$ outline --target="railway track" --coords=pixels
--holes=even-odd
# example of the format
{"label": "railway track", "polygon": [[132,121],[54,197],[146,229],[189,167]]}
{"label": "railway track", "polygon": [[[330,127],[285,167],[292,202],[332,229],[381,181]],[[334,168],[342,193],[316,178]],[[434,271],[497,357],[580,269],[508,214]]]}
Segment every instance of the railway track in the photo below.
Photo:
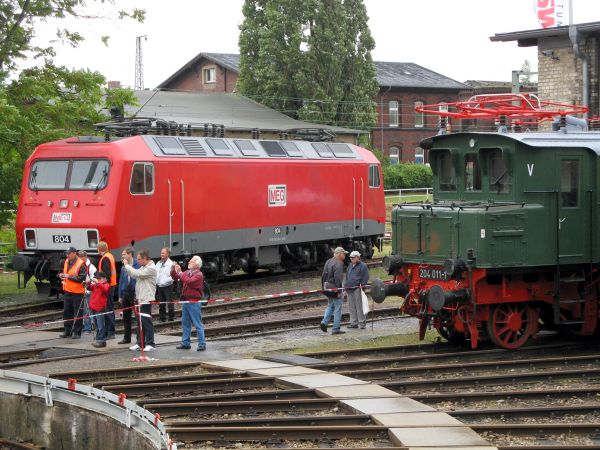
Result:
{"label": "railway track", "polygon": [[[375,449],[404,448],[395,446],[388,436],[388,428],[374,423],[369,415],[357,414],[343,408],[338,399],[320,398],[313,389],[290,389],[280,385],[275,377],[263,376],[250,376],[243,372],[212,372],[201,371],[194,375],[179,375],[163,376],[154,372],[151,377],[133,379],[129,378],[109,381],[94,381],[93,385],[102,389],[124,394],[149,410],[160,415],[174,441],[185,443],[185,448],[205,448],[239,446],[256,449],[293,445],[294,442],[314,442],[313,448],[364,448]],[[52,377],[74,377],[93,374],[90,370],[86,374],[72,372],[51,374]]]}
{"label": "railway track", "polygon": [[[327,300],[322,294],[294,294],[285,297],[244,300],[210,304],[202,308],[203,319],[206,337],[212,339],[224,339],[242,335],[262,333],[285,329],[319,325]],[[181,335],[180,319],[176,316],[176,320],[167,322],[154,322],[155,331],[170,335],[177,336]],[[398,307],[379,307],[371,314],[375,318],[397,317],[401,315]],[[61,320],[62,313],[46,313],[36,317],[39,321],[41,316],[46,320]],[[62,330],[62,325],[55,325],[42,328],[47,331],[58,331]],[[123,334],[122,321],[119,317],[116,322],[117,328],[117,334]],[[348,314],[344,314],[342,320],[349,320]],[[175,316],[182,314],[178,309]]]}
{"label": "railway track", "polygon": [[377,350],[377,355],[370,358],[366,349],[304,354],[306,356],[328,360],[325,364],[317,364],[313,366],[373,382],[422,402],[459,419],[500,449],[539,449],[546,448],[570,450],[600,449],[600,353],[588,344],[569,343],[524,347],[517,352],[495,349],[464,352],[441,352],[438,346],[424,346],[420,348],[396,350],[392,347]]}
{"label": "railway track", "polygon": [[[569,450],[590,450],[600,448],[597,435],[600,428],[600,352],[575,342],[566,344],[550,343],[521,348],[517,353],[499,349],[457,351],[456,347],[437,344],[352,350],[304,354],[321,360],[305,367],[331,371],[374,382],[445,412],[463,422],[500,449],[539,450],[545,448]],[[102,374],[95,371],[56,373],[52,377],[81,377],[99,388],[124,395],[161,416],[170,434],[179,442],[185,442],[186,448],[206,448],[203,443],[219,446],[233,446],[242,444],[244,448],[263,448],[281,445],[291,439],[314,442],[317,447],[345,446],[349,448],[388,448],[394,445],[387,437],[386,428],[372,421],[372,417],[345,408],[337,398],[322,398],[312,389],[290,387],[271,376],[251,376],[244,372],[206,372],[198,362],[159,367],[151,367],[131,374],[131,369],[106,369]]]}

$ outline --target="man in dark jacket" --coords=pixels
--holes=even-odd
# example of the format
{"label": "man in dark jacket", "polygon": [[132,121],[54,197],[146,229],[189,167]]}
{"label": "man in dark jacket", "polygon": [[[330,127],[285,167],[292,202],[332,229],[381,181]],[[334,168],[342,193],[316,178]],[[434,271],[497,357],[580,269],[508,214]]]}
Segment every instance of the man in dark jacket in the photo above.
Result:
{"label": "man in dark jacket", "polygon": [[[124,308],[122,315],[123,315],[124,334],[122,339],[117,344],[128,344],[131,342],[132,320],[132,310],[135,303],[135,292],[136,280],[128,275],[127,271],[122,266],[120,274],[118,288],[118,295],[120,307]],[[127,247],[122,253],[122,260],[127,259],[134,269],[139,269],[139,264],[134,258],[134,249],[131,247]]]}
{"label": "man in dark jacket", "polygon": [[[337,247],[334,251],[334,256],[328,260],[325,264],[322,276],[322,284],[324,290],[333,289],[338,289],[342,288],[343,282],[344,261],[348,252],[341,247]],[[327,332],[327,325],[333,315],[333,322],[332,335],[343,334],[346,332],[340,330],[342,311],[343,297],[341,289],[340,291],[329,291],[324,294],[328,297],[328,305],[326,309],[322,320],[320,326],[323,332]]]}
{"label": "man in dark jacket", "polygon": [[362,296],[361,291],[363,286],[367,284],[369,279],[369,273],[367,265],[360,260],[360,254],[357,250],[350,253],[351,264],[348,269],[345,285],[345,293],[347,294],[350,319],[350,323],[348,328],[358,328],[365,329],[366,325],[366,318],[362,306]]}

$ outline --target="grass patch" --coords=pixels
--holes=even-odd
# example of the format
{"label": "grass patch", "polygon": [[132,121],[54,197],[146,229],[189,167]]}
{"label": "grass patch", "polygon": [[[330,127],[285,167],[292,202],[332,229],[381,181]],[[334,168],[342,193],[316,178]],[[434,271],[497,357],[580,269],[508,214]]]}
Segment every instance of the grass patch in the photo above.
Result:
{"label": "grass patch", "polygon": [[30,281],[25,289],[19,289],[17,283],[17,274],[7,273],[0,273],[0,298],[4,297],[25,294],[31,294],[36,292],[36,288],[33,282],[34,281]]}
{"label": "grass patch", "polygon": [[[391,346],[402,346],[409,345],[428,344],[436,342],[446,342],[435,330],[428,330],[423,341],[420,341],[418,337],[418,330],[413,333],[383,336],[374,338],[359,342],[338,341],[340,342],[324,341],[317,345],[294,348],[289,350],[295,353],[309,353],[327,351],[348,349],[375,348]],[[281,353],[281,348],[274,353]]]}
{"label": "grass patch", "polygon": [[406,203],[419,202],[427,202],[432,200],[432,195],[417,194],[403,195],[401,197],[397,194],[387,194],[385,197],[386,204]]}

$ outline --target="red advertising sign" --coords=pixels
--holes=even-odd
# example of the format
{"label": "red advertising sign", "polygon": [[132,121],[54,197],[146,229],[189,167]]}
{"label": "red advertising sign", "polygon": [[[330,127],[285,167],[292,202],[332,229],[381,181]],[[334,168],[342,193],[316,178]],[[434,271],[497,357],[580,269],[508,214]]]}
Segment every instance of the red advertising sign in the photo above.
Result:
{"label": "red advertising sign", "polygon": [[542,28],[547,28],[566,25],[567,24],[568,10],[565,0],[534,0],[534,7],[537,18]]}

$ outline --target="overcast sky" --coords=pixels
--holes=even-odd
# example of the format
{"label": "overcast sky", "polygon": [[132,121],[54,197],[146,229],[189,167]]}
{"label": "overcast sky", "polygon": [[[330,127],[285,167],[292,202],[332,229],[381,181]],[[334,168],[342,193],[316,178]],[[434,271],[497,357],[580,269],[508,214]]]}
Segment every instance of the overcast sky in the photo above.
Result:
{"label": "overcast sky", "polygon": [[[415,63],[461,82],[469,79],[510,81],[512,70],[519,70],[526,59],[531,62],[533,71],[537,66],[537,54],[535,48],[519,48],[515,42],[493,43],[488,38],[494,34],[540,28],[534,9],[534,0],[416,0],[364,0],[369,17],[369,25],[376,43],[373,60]],[[116,0],[117,9],[141,8],[146,10],[146,21],[141,24],[125,21],[92,21],[78,20],[74,25],[87,39],[78,49],[59,48],[56,61],[71,68],[87,68],[101,72],[110,80],[118,80],[127,86],[133,86],[135,73],[136,36],[147,35],[147,41],[143,42],[143,70],[145,88],[154,88],[200,52],[238,53],[239,26],[243,19],[241,12],[243,0]],[[573,23],[600,21],[600,0],[573,0]],[[54,31],[57,24],[45,23],[38,26],[38,34],[46,40]],[[106,34],[111,36],[107,47],[100,43],[100,37]]]}

